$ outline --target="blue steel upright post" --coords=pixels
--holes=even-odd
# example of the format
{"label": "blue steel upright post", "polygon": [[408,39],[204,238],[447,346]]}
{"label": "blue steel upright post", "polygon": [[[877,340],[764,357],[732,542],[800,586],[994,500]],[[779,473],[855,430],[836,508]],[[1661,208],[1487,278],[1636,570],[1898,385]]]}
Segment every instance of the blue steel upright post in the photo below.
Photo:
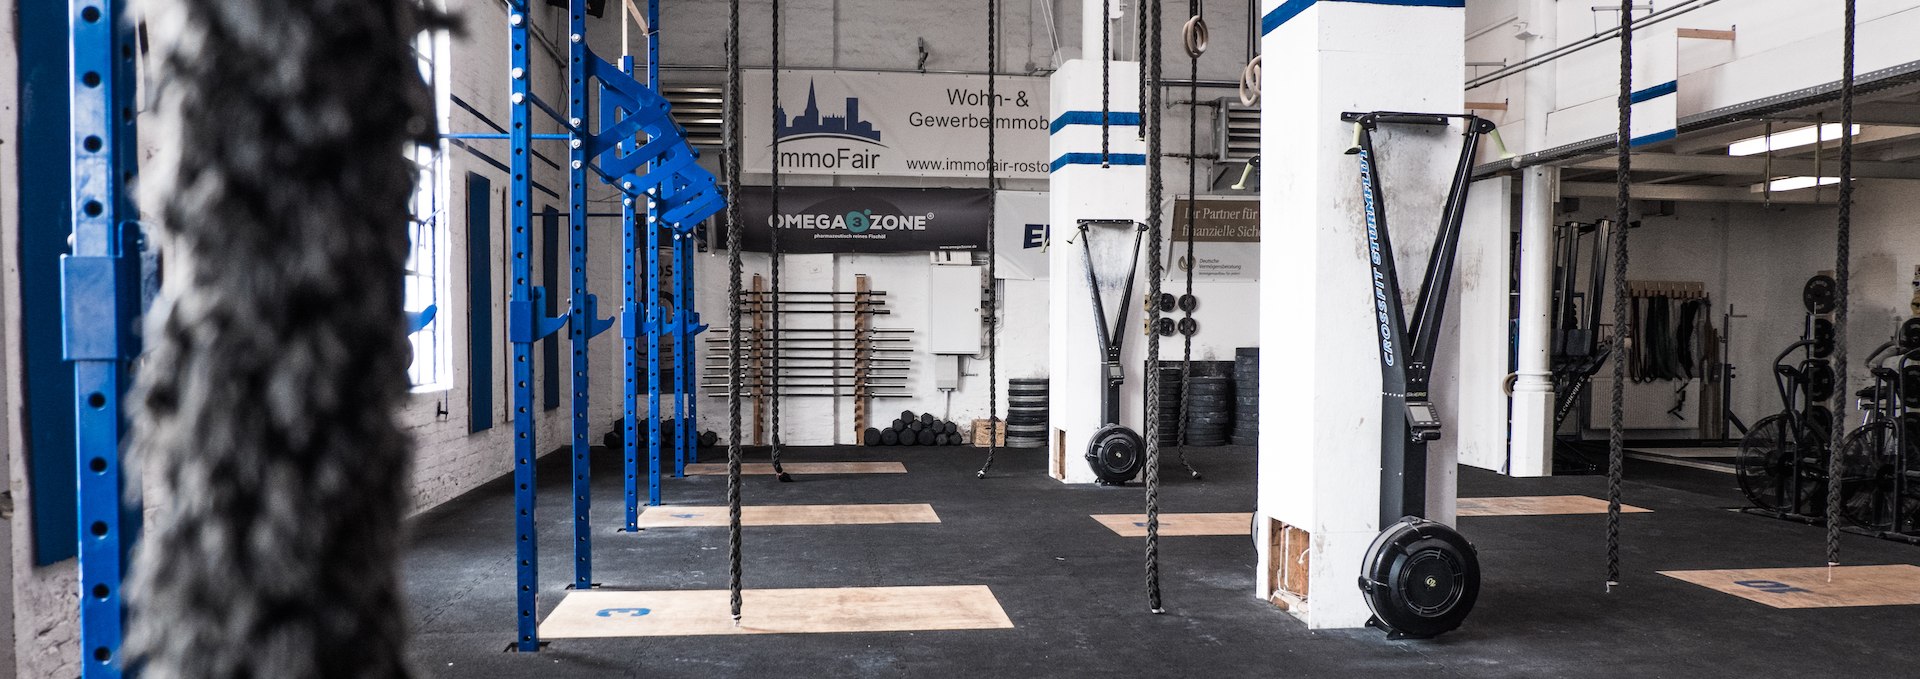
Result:
{"label": "blue steel upright post", "polygon": [[139,353],[133,326],[140,311],[138,209],[128,185],[138,168],[134,104],[134,39],[131,22],[125,21],[126,0],[72,0],[69,4],[71,75],[72,254],[62,257],[63,354],[73,365],[76,394],[76,439],[81,675],[89,679],[121,677],[126,670],[121,656],[126,614],[120,591],[131,548],[140,533],[139,503],[123,501],[127,475],[119,449],[123,430],[122,402],[132,358]]}
{"label": "blue steel upright post", "polygon": [[516,601],[517,636],[514,648],[523,652],[538,651],[537,612],[538,578],[535,465],[537,461],[532,364],[535,341],[554,333],[567,319],[547,317],[543,310],[545,289],[532,284],[531,195],[530,158],[531,131],[528,57],[529,33],[525,0],[514,0],[509,13],[510,55],[510,171],[511,281],[509,301],[509,334],[513,357],[514,481],[515,485],[517,586]]}
{"label": "blue steel upright post", "polygon": [[[635,263],[637,249],[638,227],[634,196],[629,193],[622,199],[622,250],[620,257],[623,272],[622,287],[622,317],[624,398],[623,408],[624,456],[625,532],[638,532],[638,506],[639,442],[637,434],[639,426],[638,407],[639,369],[638,354],[642,307],[639,298],[639,283],[636,278]],[[633,70],[632,56],[622,56],[619,66],[622,72],[631,74]],[[631,139],[621,139],[615,152],[622,155],[633,150]]]}
{"label": "blue steel upright post", "polygon": [[[642,302],[646,308],[648,413],[649,506],[661,505],[662,500],[661,483],[663,448],[661,409],[662,388],[660,370],[661,339],[667,320],[661,312],[659,269],[660,224],[657,194],[642,197],[646,202],[645,242],[644,246],[646,291]],[[658,92],[658,0],[649,0],[647,14],[647,87]],[[677,297],[674,306],[682,306]],[[685,427],[676,427],[677,433]]]}
{"label": "blue steel upright post", "polygon": [[[672,239],[672,279],[675,316],[672,322],[674,341],[674,410],[677,416],[675,434],[674,478],[684,477],[686,464],[694,454],[698,428],[695,412],[694,384],[697,322],[691,287],[693,236],[675,228]],[[647,86],[657,91],[661,88],[659,64],[659,0],[647,0],[647,53],[648,61]],[[657,230],[659,214],[657,208],[649,208],[648,215],[650,224]]]}
{"label": "blue steel upright post", "polygon": [[589,520],[591,502],[590,477],[588,344],[595,312],[587,290],[586,257],[588,213],[587,209],[584,135],[589,94],[586,58],[585,0],[571,0],[569,4],[568,126],[571,137],[568,144],[568,179],[570,242],[569,253],[571,298],[568,326],[571,351],[572,452],[575,574],[573,588],[581,591],[592,587],[591,527]]}

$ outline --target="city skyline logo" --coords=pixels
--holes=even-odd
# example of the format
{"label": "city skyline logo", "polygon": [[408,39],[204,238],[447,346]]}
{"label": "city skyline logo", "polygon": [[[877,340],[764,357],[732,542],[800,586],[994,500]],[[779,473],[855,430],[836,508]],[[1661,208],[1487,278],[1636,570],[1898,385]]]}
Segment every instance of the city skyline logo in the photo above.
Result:
{"label": "city skyline logo", "polygon": [[881,132],[875,128],[872,122],[860,118],[859,97],[846,97],[843,115],[822,117],[818,106],[814,82],[810,80],[806,106],[801,114],[789,118],[783,104],[776,102],[774,110],[775,124],[775,142],[819,138],[835,138],[871,143],[884,147]]}

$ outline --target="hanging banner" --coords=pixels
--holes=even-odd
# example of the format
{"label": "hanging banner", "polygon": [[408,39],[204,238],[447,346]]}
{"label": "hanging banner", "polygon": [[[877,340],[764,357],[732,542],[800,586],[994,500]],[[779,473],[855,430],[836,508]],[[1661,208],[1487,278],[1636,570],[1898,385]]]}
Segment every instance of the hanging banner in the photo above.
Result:
{"label": "hanging banner", "polygon": [[1049,264],[1048,254],[1050,209],[1048,192],[999,191],[995,203],[995,246],[998,260],[996,274],[999,279],[1022,280],[1044,280],[1048,278]]}
{"label": "hanging banner", "polygon": [[1194,273],[1196,279],[1258,279],[1260,267],[1260,200],[1248,198],[1200,196],[1197,201],[1182,197],[1169,202],[1168,224],[1167,259],[1167,280],[1185,280],[1187,263],[1185,243],[1189,227],[1188,210],[1190,201],[1193,209]]}
{"label": "hanging banner", "polygon": [[[986,170],[986,76],[845,71],[782,70],[781,99],[777,107],[771,97],[771,71],[757,70],[743,73],[744,171],[758,173],[771,172],[774,134],[779,136],[782,174],[983,177]],[[1003,76],[996,78],[997,158],[1000,178],[1043,179],[1049,176],[1048,141],[1050,123],[1046,78]]]}
{"label": "hanging banner", "polygon": [[[750,186],[742,189],[740,199],[743,251],[770,251],[772,226],[777,223],[781,230],[780,249],[788,253],[884,253],[985,250],[988,216],[988,190],[979,189],[856,188],[852,187],[782,187],[778,220],[773,215],[770,188]],[[717,229],[724,243],[725,226]]]}

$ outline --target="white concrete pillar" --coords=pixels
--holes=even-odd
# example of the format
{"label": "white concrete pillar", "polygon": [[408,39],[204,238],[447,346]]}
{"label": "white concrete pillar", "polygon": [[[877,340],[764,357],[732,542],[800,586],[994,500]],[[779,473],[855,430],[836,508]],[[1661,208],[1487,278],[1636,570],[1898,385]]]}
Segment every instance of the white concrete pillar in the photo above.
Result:
{"label": "white concrete pillar", "polygon": [[[1515,476],[1544,476],[1552,474],[1554,393],[1550,377],[1550,317],[1553,293],[1553,218],[1558,169],[1542,165],[1524,169],[1522,179],[1517,374],[1513,392],[1508,473]],[[1555,104],[1555,68],[1534,68],[1525,73],[1525,141],[1527,149],[1542,149],[1548,133],[1547,119]],[[1534,34],[1528,45],[1529,57],[1554,49],[1557,21],[1556,0],[1531,0],[1527,13],[1528,30]]]}
{"label": "white concrete pillar", "polygon": [[[1091,434],[1103,424],[1100,407],[1105,382],[1094,313],[1084,266],[1086,259],[1077,226],[1082,219],[1141,220],[1146,219],[1144,145],[1137,137],[1138,63],[1112,62],[1108,80],[1110,120],[1123,120],[1130,124],[1110,124],[1107,139],[1109,166],[1102,166],[1101,100],[1102,66],[1100,60],[1068,60],[1051,76],[1050,99],[1055,120],[1049,155],[1053,163],[1050,185],[1049,313],[1050,401],[1050,475],[1070,483],[1092,483],[1096,479],[1084,456]],[[1145,373],[1140,298],[1147,284],[1144,272],[1138,276],[1131,298],[1122,295],[1134,236],[1118,228],[1102,228],[1091,235],[1094,266],[1102,284],[1108,324],[1126,306],[1131,313],[1119,333],[1126,336],[1122,361],[1128,372],[1121,397],[1123,423],[1142,433],[1141,409]],[[1145,243],[1135,269],[1144,269]],[[1094,1],[1092,17],[1098,15],[1099,3]]]}
{"label": "white concrete pillar", "polygon": [[[1463,110],[1464,12],[1460,5],[1436,7],[1369,1],[1303,3],[1263,0],[1262,172],[1261,389],[1262,422],[1257,503],[1261,524],[1255,596],[1265,598],[1283,583],[1309,582],[1310,599],[1289,601],[1289,610],[1313,628],[1361,627],[1370,615],[1356,584],[1364,552],[1379,530],[1381,384],[1357,161],[1344,153],[1353,140],[1352,126],[1339,120],[1342,112],[1383,110],[1458,113]],[[1444,133],[1386,128],[1376,137],[1406,304],[1412,304],[1458,153],[1459,125]],[[1270,547],[1277,522],[1306,532],[1304,554],[1281,555]],[[1282,564],[1306,575],[1272,577]]]}

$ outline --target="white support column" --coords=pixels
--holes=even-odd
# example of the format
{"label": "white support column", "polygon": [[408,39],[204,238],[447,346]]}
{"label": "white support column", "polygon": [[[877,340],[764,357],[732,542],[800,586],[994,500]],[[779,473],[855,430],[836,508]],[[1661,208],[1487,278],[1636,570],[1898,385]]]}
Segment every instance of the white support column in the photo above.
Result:
{"label": "white support column", "polygon": [[[1257,503],[1260,526],[1255,596],[1266,598],[1282,583],[1310,582],[1310,601],[1290,600],[1288,610],[1314,628],[1360,628],[1370,615],[1356,583],[1365,549],[1378,533],[1380,473],[1379,364],[1357,161],[1345,152],[1353,142],[1353,127],[1339,119],[1342,112],[1382,110],[1457,113],[1463,110],[1464,10],[1460,7],[1411,6],[1374,0],[1304,3],[1263,0],[1262,172],[1261,389],[1262,422]],[[1413,302],[1461,140],[1458,125],[1446,134],[1385,128],[1377,138],[1393,237],[1408,305]],[[1307,533],[1290,541],[1306,553],[1283,555],[1269,548],[1279,523]],[[1306,574],[1272,577],[1282,564]],[[1455,489],[1447,488],[1429,503],[1448,503]]]}
{"label": "white support column", "polygon": [[[1077,223],[1082,219],[1141,220],[1146,219],[1144,147],[1133,124],[1111,124],[1107,139],[1110,167],[1101,166],[1102,139],[1100,126],[1102,66],[1100,60],[1068,60],[1051,76],[1050,95],[1056,130],[1050,137],[1050,157],[1055,165],[1050,178],[1049,316],[1050,402],[1049,474],[1068,483],[1092,483],[1096,479],[1084,456],[1091,435],[1101,424],[1100,396],[1105,387],[1096,323],[1109,322],[1126,306],[1130,315],[1118,332],[1126,337],[1122,362],[1128,369],[1121,395],[1122,423],[1142,432],[1141,411],[1144,378],[1140,299],[1147,280],[1140,274],[1131,298],[1122,296],[1134,235],[1117,228],[1101,228],[1089,240],[1108,318],[1102,321],[1094,316]],[[1112,62],[1109,75],[1108,104],[1115,117],[1130,122],[1138,119],[1138,63]],[[1144,268],[1144,243],[1136,267]],[[1099,2],[1092,2],[1093,17],[1099,14]]]}
{"label": "white support column", "polygon": [[[1517,376],[1513,392],[1508,474],[1525,477],[1546,476],[1552,473],[1554,393],[1550,378],[1550,317],[1553,293],[1553,217],[1558,169],[1542,165],[1524,169],[1522,177]],[[1555,68],[1531,68],[1525,75],[1525,141],[1527,149],[1542,149],[1548,134],[1548,114],[1553,110],[1555,98]],[[1555,48],[1556,0],[1530,0],[1527,26],[1534,35],[1527,48],[1531,57]]]}

